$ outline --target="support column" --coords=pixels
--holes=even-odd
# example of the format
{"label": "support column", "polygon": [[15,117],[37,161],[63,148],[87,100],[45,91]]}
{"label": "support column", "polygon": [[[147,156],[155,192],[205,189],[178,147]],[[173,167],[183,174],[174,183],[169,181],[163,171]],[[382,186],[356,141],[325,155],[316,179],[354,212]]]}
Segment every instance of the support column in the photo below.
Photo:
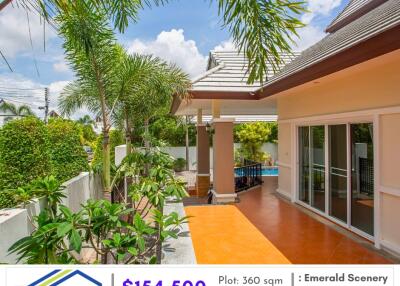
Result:
{"label": "support column", "polygon": [[211,103],[212,113],[212,117],[213,119],[218,118],[220,118],[220,101],[215,99],[213,99]]}
{"label": "support column", "polygon": [[237,196],[235,192],[234,175],[234,142],[233,135],[234,119],[225,119],[217,118],[213,120],[213,126],[214,130],[213,141],[213,196],[214,203],[234,203]]}
{"label": "support column", "polygon": [[206,124],[203,124],[202,119],[202,111],[203,110],[199,109],[197,115],[197,166],[196,189],[196,195],[199,197],[203,197],[207,196],[210,186],[210,156],[209,135],[206,129]]}

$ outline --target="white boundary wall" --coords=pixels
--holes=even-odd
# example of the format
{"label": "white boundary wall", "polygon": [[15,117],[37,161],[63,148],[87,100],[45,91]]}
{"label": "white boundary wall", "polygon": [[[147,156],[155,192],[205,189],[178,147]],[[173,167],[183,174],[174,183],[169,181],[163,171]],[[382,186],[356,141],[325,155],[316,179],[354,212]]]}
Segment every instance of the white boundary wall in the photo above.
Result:
{"label": "white boundary wall", "polygon": [[[39,214],[41,210],[45,208],[45,199],[36,199],[25,208],[9,209],[0,210],[0,263],[4,263],[15,264],[17,260],[15,255],[8,255],[8,249],[17,241],[22,238],[27,236],[32,232],[33,228],[32,224],[29,219]],[[102,195],[101,177],[98,175],[89,174],[88,172],[84,172],[79,175],[64,183],[66,195],[67,197],[61,202],[75,212],[79,211],[81,208],[81,204],[85,203],[88,199],[100,199]]]}
{"label": "white boundary wall", "polygon": [[[160,149],[175,158],[185,158],[186,154],[185,147],[163,147]],[[271,143],[265,143],[262,147],[262,151],[267,152],[271,154],[273,160],[276,161],[278,157],[278,149],[277,144]],[[196,146],[191,146],[193,147],[189,147],[189,164],[190,170],[197,170],[197,161]],[[120,145],[115,148],[115,164],[118,166],[126,155],[125,145]],[[213,149],[211,146],[210,151],[210,168],[213,169]],[[236,149],[240,147],[240,143],[235,143],[234,148]]]}

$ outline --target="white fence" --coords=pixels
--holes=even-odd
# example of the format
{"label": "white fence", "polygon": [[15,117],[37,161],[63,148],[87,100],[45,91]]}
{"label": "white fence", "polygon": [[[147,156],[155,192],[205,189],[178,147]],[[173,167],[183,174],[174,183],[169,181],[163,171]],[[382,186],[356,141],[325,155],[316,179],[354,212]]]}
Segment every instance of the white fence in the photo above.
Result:
{"label": "white fence", "polygon": [[[169,154],[175,158],[185,158],[186,154],[185,147],[162,147],[161,150]],[[262,151],[269,153],[274,161],[276,161],[278,157],[278,149],[277,144],[269,143],[265,143],[262,147]],[[193,146],[189,148],[189,165],[191,170],[197,170],[197,159],[196,148],[197,147]],[[126,150],[125,145],[120,145],[115,148],[115,165],[119,165],[125,156],[126,154]],[[210,151],[210,168],[213,169],[213,149],[211,146]],[[235,143],[234,148],[236,149],[240,147],[240,143]]]}
{"label": "white fence", "polygon": [[[0,263],[6,263],[13,264],[17,262],[16,254],[8,255],[8,249],[18,240],[29,235],[33,231],[33,226],[30,219],[39,214],[46,204],[44,199],[36,199],[24,209],[6,209],[0,210]],[[81,204],[85,203],[88,199],[101,199],[102,193],[101,176],[90,174],[88,172],[84,172],[79,175],[64,183],[66,196],[63,200],[63,204],[70,208],[72,211],[76,212],[81,209]]]}

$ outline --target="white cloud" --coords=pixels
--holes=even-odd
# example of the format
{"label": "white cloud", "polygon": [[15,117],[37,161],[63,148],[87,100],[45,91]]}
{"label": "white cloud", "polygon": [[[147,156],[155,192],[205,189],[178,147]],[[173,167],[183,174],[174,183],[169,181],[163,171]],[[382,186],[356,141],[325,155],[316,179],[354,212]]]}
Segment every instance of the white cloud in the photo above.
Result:
{"label": "white cloud", "polygon": [[342,1],[343,0],[323,0],[325,1],[317,0],[308,0],[308,3],[307,8],[309,11],[309,13],[305,13],[302,17],[302,21],[306,24],[308,24],[313,20],[315,16],[319,15],[328,16],[335,8],[339,7]]}
{"label": "white cloud", "polygon": [[[31,52],[31,49],[29,33],[29,27],[30,27],[34,49],[42,49],[43,45],[43,22],[40,24],[40,17],[38,13],[28,12],[30,24],[28,27],[26,9],[14,7],[11,5],[10,4],[0,12],[0,48],[6,57],[15,57],[17,54],[25,52]],[[55,32],[46,25],[46,41],[56,36]]]}
{"label": "white cloud", "polygon": [[303,14],[301,18],[302,22],[307,26],[298,30],[299,38],[293,38],[296,42],[293,48],[297,51],[301,51],[309,47],[317,42],[323,38],[326,34],[324,31],[325,27],[315,25],[313,22],[314,18],[319,15],[328,16],[332,13],[334,9],[340,6],[343,0],[325,0],[323,1],[319,0],[309,0],[308,3],[307,8],[310,12]]}
{"label": "white cloud", "polygon": [[58,81],[54,82],[49,85],[45,85],[31,80],[20,74],[14,73],[7,73],[5,74],[0,74],[0,97],[17,105],[25,104],[29,105],[36,114],[40,117],[44,117],[44,111],[39,109],[40,106],[44,106],[44,88],[48,86],[49,90],[50,110],[57,110],[58,100],[60,94],[63,89],[70,81]]}
{"label": "white cloud", "polygon": [[61,61],[56,62],[53,64],[53,68],[56,72],[63,73],[69,72],[71,71],[68,65],[65,60],[61,60]]}
{"label": "white cloud", "polygon": [[296,51],[302,51],[321,40],[327,34],[319,27],[317,27],[313,25],[309,25],[299,30],[299,38],[295,38],[293,39],[296,41],[296,45],[292,48]]}
{"label": "white cloud", "polygon": [[224,41],[222,42],[214,48],[214,51],[232,51],[237,50],[237,49],[232,40],[227,40],[229,41]]}
{"label": "white cloud", "polygon": [[195,41],[185,38],[183,29],[173,29],[169,31],[163,31],[153,40],[147,41],[136,39],[128,45],[128,52],[132,53],[147,54],[152,54],[177,65],[180,67],[192,77],[198,76],[200,74],[205,71],[207,61],[207,57],[201,54],[198,49]]}

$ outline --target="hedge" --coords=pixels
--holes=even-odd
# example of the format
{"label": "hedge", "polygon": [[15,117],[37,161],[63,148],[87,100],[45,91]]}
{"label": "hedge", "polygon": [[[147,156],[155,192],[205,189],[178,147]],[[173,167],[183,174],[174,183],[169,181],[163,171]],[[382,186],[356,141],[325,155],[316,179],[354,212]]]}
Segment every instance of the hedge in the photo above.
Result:
{"label": "hedge", "polygon": [[87,155],[81,145],[80,127],[75,123],[71,121],[60,119],[52,119],[48,125],[48,131],[50,146],[50,152],[52,169],[51,172],[59,181],[65,181],[78,175],[80,172],[88,170],[89,166],[88,165]]}
{"label": "hedge", "polygon": [[14,189],[20,186],[24,186],[33,180],[39,177],[43,177],[51,173],[51,162],[48,135],[47,129],[43,122],[33,116],[10,121],[0,129],[0,190]]}
{"label": "hedge", "polygon": [[84,150],[81,143],[82,130],[79,125],[69,120],[57,119],[52,119],[47,126],[39,119],[35,117],[26,117],[21,119],[17,119],[7,122],[0,130],[0,208],[11,207],[15,204],[9,192],[20,187],[24,187],[36,179],[51,175],[55,176],[59,181],[64,182],[76,176],[81,172],[89,169],[87,155]]}

